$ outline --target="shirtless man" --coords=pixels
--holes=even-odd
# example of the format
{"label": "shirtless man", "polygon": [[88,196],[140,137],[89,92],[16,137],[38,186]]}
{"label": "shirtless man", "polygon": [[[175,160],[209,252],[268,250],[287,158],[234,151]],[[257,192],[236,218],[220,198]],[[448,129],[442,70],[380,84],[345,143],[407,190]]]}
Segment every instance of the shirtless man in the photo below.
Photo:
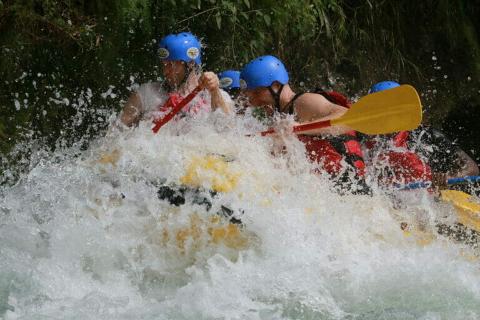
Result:
{"label": "shirtless man", "polygon": [[[259,57],[249,62],[243,69],[240,74],[242,93],[247,96],[251,106],[263,107],[269,115],[278,114],[288,114],[293,115],[297,123],[307,123],[313,121],[321,121],[334,119],[342,116],[348,109],[349,105],[337,104],[332,94],[325,92],[309,92],[295,93],[290,86],[288,73],[284,65],[278,58],[269,55]],[[325,171],[330,174],[336,183],[337,190],[343,192],[364,193],[369,191],[363,180],[365,167],[360,143],[356,140],[356,133],[349,128],[341,126],[335,126],[326,128],[316,129],[303,132],[298,137],[305,145],[308,157],[316,166],[316,173]]]}

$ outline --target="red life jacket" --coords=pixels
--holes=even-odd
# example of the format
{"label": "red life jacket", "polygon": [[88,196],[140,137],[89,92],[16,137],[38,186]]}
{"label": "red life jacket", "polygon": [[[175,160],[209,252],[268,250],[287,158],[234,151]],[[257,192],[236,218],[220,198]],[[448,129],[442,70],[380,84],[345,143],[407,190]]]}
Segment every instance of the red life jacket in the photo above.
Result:
{"label": "red life jacket", "polygon": [[354,135],[346,134],[341,136],[336,137],[322,138],[318,136],[299,135],[298,137],[305,145],[309,159],[313,162],[319,163],[325,171],[334,176],[341,172],[344,166],[341,160],[344,160],[354,168],[357,176],[362,177],[365,175],[365,164],[363,159],[363,155],[360,144]]}
{"label": "red life jacket", "polygon": [[[344,168],[343,160],[354,168],[357,177],[364,177],[365,173],[365,163],[363,157],[363,153],[355,131],[351,131],[343,135],[333,137],[323,138],[318,136],[300,135],[298,137],[305,145],[309,159],[314,162],[319,163],[324,170],[333,176],[338,175]],[[314,93],[320,94],[331,102],[346,108],[350,108],[350,103],[346,97],[339,93],[334,91],[327,92],[317,89]],[[294,108],[293,102],[304,93],[300,93],[295,95],[290,104],[289,113],[293,114]]]}
{"label": "red life jacket", "polygon": [[[180,115],[184,116],[188,114],[195,114],[199,113],[202,109],[206,109],[209,105],[203,96],[197,95],[196,99],[187,104],[179,113]],[[169,97],[163,105],[157,107],[158,111],[162,113],[166,113],[170,111],[174,106],[178,105],[185,97],[182,97],[178,92],[167,93]]]}
{"label": "red life jacket", "polygon": [[390,150],[380,154],[378,160],[382,161],[389,167],[390,175],[389,177],[384,177],[384,180],[400,184],[406,184],[418,181],[431,181],[432,177],[431,167],[415,153],[409,150],[408,149],[408,143],[409,131],[402,131],[394,135],[392,139],[393,146],[401,150]]}

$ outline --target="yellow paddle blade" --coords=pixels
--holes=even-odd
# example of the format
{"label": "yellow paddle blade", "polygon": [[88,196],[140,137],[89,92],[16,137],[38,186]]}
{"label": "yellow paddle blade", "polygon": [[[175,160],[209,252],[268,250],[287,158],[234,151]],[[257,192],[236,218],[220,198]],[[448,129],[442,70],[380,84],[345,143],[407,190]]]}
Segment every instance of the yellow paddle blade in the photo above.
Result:
{"label": "yellow paddle blade", "polygon": [[464,192],[455,190],[441,190],[441,196],[442,200],[453,204],[456,210],[458,222],[469,228],[474,230],[480,233],[480,203],[475,201],[475,197],[472,196]]}
{"label": "yellow paddle blade", "polygon": [[417,92],[411,85],[402,85],[395,88],[367,95],[351,106],[351,108],[340,118],[331,120],[331,125],[345,125],[357,131],[367,134],[383,134],[396,132],[406,130],[412,130],[416,128],[420,125],[422,118],[422,106]]}

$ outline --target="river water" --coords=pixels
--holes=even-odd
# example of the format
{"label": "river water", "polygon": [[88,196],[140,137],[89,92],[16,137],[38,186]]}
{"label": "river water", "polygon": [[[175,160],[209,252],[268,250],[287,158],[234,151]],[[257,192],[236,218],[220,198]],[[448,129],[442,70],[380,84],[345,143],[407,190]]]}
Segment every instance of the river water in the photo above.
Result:
{"label": "river water", "polygon": [[[213,114],[195,120],[170,123],[156,135],[152,134],[149,123],[142,123],[135,131],[113,131],[93,142],[88,150],[82,151],[74,147],[60,148],[48,157],[40,156],[36,163],[15,185],[0,187],[0,317],[7,319],[480,319],[480,263],[473,248],[447,239],[433,232],[435,221],[452,219],[454,212],[449,205],[436,202],[426,191],[413,191],[403,195],[409,205],[394,206],[389,196],[376,190],[374,196],[338,195],[327,178],[310,174],[310,165],[305,159],[303,146],[293,139],[288,142],[289,154],[276,158],[271,155],[272,142],[270,138],[244,136],[263,127],[250,117],[232,119]],[[195,167],[199,184],[210,189],[219,170],[233,182],[229,188],[212,199],[212,208],[208,213],[205,206],[191,203],[176,207],[156,197],[159,183],[179,184],[191,168],[205,159],[222,154],[228,159],[227,166],[214,169]],[[210,227],[211,213],[222,205],[242,213],[241,245],[224,241],[212,241]],[[423,232],[415,229],[409,234],[401,230],[400,222],[407,221],[413,225],[420,219]]]}

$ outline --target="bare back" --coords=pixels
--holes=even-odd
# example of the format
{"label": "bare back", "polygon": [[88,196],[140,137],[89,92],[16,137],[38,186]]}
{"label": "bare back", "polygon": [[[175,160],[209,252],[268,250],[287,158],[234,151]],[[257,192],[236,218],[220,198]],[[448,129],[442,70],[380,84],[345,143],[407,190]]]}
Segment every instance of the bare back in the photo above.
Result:
{"label": "bare back", "polygon": [[341,106],[332,103],[320,94],[310,93],[306,93],[301,96],[295,101],[295,112],[297,119],[300,123],[313,121],[318,120],[328,120],[340,117],[348,110]]}
{"label": "bare back", "polygon": [[[329,101],[322,95],[313,93],[307,93],[303,94],[295,100],[294,109],[297,121],[302,124],[306,124],[311,122],[324,121],[338,118],[347,112],[348,109],[342,106],[333,103]],[[348,132],[353,129],[346,126],[339,125],[329,127],[304,131],[301,133],[308,135],[340,135]]]}

